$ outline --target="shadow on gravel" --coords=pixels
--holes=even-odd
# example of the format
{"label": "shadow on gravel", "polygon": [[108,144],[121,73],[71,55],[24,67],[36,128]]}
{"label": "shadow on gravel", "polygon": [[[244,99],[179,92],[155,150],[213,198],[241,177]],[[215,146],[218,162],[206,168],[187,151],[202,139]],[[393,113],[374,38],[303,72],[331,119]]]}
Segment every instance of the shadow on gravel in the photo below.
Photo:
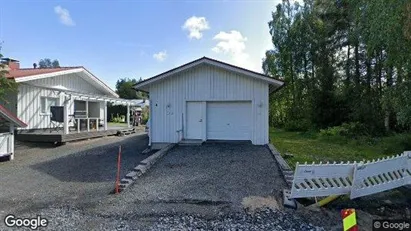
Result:
{"label": "shadow on gravel", "polygon": [[86,182],[90,183],[95,182],[114,182],[117,170],[117,158],[119,145],[122,145],[121,166],[121,177],[123,177],[141,161],[147,157],[148,155],[141,153],[148,146],[148,138],[145,134],[144,136],[135,136],[125,139],[120,142],[110,144],[93,148],[83,151],[71,154],[64,157],[29,166],[36,170],[50,175],[62,181],[69,182]]}
{"label": "shadow on gravel", "polygon": [[28,142],[16,141],[15,150],[24,150],[32,148],[50,149],[53,149],[58,147],[60,146],[53,143],[45,142]]}

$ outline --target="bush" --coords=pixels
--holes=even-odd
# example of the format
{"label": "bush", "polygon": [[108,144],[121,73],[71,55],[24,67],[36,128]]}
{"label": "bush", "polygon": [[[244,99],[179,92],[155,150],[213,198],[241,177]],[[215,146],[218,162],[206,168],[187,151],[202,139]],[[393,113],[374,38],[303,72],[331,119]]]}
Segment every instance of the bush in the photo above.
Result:
{"label": "bush", "polygon": [[149,109],[148,107],[144,107],[142,111],[141,117],[142,119],[142,124],[146,125],[149,118]]}
{"label": "bush", "polygon": [[118,123],[122,123],[125,122],[125,117],[126,116],[122,115],[117,114],[116,116],[111,115],[111,120],[110,122]]}
{"label": "bush", "polygon": [[142,120],[142,124],[147,125],[148,119],[150,118],[146,117],[143,117]]}
{"label": "bush", "polygon": [[350,138],[354,138],[362,136],[368,136],[370,135],[368,130],[366,126],[363,124],[356,122],[352,122],[350,123],[343,123],[342,125],[338,126],[331,127],[326,129],[321,129],[320,132],[320,136],[324,137],[337,136],[342,136]]}
{"label": "bush", "polygon": [[304,119],[299,119],[301,120],[290,120],[286,122],[285,121],[284,129],[287,131],[308,131],[310,127],[310,123],[308,120]]}
{"label": "bush", "polygon": [[411,151],[411,134],[403,134],[401,137],[400,141],[400,145],[402,146],[404,150]]}

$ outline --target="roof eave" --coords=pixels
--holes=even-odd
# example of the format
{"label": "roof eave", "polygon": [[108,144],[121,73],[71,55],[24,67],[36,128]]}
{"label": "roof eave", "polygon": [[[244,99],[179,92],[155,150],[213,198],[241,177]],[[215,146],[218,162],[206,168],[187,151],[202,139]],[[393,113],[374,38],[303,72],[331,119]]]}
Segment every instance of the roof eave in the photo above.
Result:
{"label": "roof eave", "polygon": [[74,69],[64,70],[41,74],[24,76],[25,77],[15,77],[11,76],[17,83],[21,82],[25,82],[33,80],[41,79],[46,78],[53,77],[65,74],[69,74],[81,72],[81,71],[85,69],[82,68],[76,68]]}
{"label": "roof eave", "polygon": [[40,79],[54,77],[67,74],[82,73],[83,73],[93,80],[94,84],[95,83],[102,88],[100,89],[104,91],[113,97],[119,98],[119,96],[115,91],[105,84],[105,83],[95,76],[93,74],[83,67],[79,67],[79,68],[57,71],[49,73],[33,75],[31,75],[23,77],[14,78],[12,77],[15,81],[17,83],[30,81]]}
{"label": "roof eave", "polygon": [[103,88],[106,92],[117,98],[119,98],[119,95],[112,89],[101,80],[90,72],[87,69],[83,68],[84,72],[89,77],[97,84]]}
{"label": "roof eave", "polygon": [[207,64],[225,69],[231,71],[258,79],[273,85],[279,86],[279,89],[284,83],[283,81],[275,79],[271,77],[249,70],[229,64],[216,60],[205,57],[198,59],[193,61],[170,70],[135,84],[134,87],[137,90],[141,91],[148,92],[148,86],[163,79],[173,75],[204,63]]}
{"label": "roof eave", "polygon": [[9,122],[16,126],[24,128],[28,126],[27,124],[22,121],[5,108],[0,105],[0,116],[1,116],[7,120]]}

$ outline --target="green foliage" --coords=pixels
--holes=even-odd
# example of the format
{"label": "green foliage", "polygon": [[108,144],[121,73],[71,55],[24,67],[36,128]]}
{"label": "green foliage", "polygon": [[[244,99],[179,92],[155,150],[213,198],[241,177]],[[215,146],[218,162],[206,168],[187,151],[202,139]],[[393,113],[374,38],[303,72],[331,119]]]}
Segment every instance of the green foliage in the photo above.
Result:
{"label": "green foliage", "polygon": [[146,99],[148,98],[147,94],[143,92],[137,91],[134,89],[134,85],[143,80],[140,78],[138,82],[136,79],[122,78],[123,79],[119,79],[116,83],[116,93],[121,97],[119,98],[130,99]]}
{"label": "green foliage", "polygon": [[321,129],[319,134],[323,137],[332,136],[344,136],[350,138],[354,138],[362,136],[369,136],[370,134],[368,128],[363,124],[356,122],[352,122],[350,123],[343,123],[342,125],[338,126],[330,127],[326,129]]}
{"label": "green foliage", "polygon": [[149,109],[148,107],[144,107],[142,110],[142,124],[147,124],[147,122],[149,118]]}
{"label": "green foliage", "polygon": [[38,63],[38,67],[41,68],[55,68],[60,67],[59,61],[56,59],[52,61],[48,58],[43,58],[45,59],[41,59]]}
{"label": "green foliage", "polygon": [[300,120],[290,120],[286,121],[284,125],[284,129],[287,131],[307,131],[310,127],[310,121],[306,120],[307,119],[302,119]]}
{"label": "green foliage", "polygon": [[387,136],[375,138],[365,137],[359,137],[353,139],[338,135],[327,137],[322,137],[320,134],[313,131],[301,133],[302,132],[289,132],[278,129],[276,130],[270,129],[270,139],[279,151],[283,154],[287,152],[293,154],[294,156],[285,160],[293,167],[294,167],[296,163],[312,162],[341,161],[355,161],[370,160],[387,156],[400,154],[405,151],[411,149],[411,134],[394,134]]}
{"label": "green foliage", "polygon": [[[408,13],[411,8],[411,2],[399,0],[385,1],[346,0],[338,1],[316,0],[305,0],[300,6],[297,1],[293,4],[288,0],[283,0],[272,14],[272,19],[268,24],[274,48],[266,52],[262,67],[266,74],[284,80],[287,86],[270,96],[270,125],[284,128],[293,131],[313,128],[330,129],[322,131],[325,134],[350,132],[355,129],[346,124],[362,124],[369,135],[382,135],[386,130],[401,131],[411,131],[411,68],[411,17]],[[302,118],[309,122],[300,124]]]}
{"label": "green foliage", "polygon": [[[116,83],[116,92],[119,96],[120,98],[127,99],[147,99],[148,97],[147,93],[142,92],[134,90],[134,85],[142,80],[141,78],[137,81],[136,79],[122,78],[123,79],[119,79]],[[108,105],[107,111],[108,110],[108,115],[115,115],[119,114],[122,115],[126,115],[127,111],[127,107],[122,105]],[[108,119],[112,119],[111,117]]]}
{"label": "green foliage", "polygon": [[117,123],[124,123],[125,121],[125,115],[122,115],[116,114],[114,117],[113,114],[111,114],[111,118],[110,122]]}

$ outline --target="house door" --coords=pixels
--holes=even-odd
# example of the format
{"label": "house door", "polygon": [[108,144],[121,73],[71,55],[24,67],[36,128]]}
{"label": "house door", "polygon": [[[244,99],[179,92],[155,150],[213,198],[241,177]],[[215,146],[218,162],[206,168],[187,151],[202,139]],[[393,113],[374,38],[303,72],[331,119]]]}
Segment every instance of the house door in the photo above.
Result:
{"label": "house door", "polygon": [[203,118],[203,103],[201,102],[187,102],[186,105],[186,134],[185,138],[188,139],[202,139],[203,123],[204,123]]}

